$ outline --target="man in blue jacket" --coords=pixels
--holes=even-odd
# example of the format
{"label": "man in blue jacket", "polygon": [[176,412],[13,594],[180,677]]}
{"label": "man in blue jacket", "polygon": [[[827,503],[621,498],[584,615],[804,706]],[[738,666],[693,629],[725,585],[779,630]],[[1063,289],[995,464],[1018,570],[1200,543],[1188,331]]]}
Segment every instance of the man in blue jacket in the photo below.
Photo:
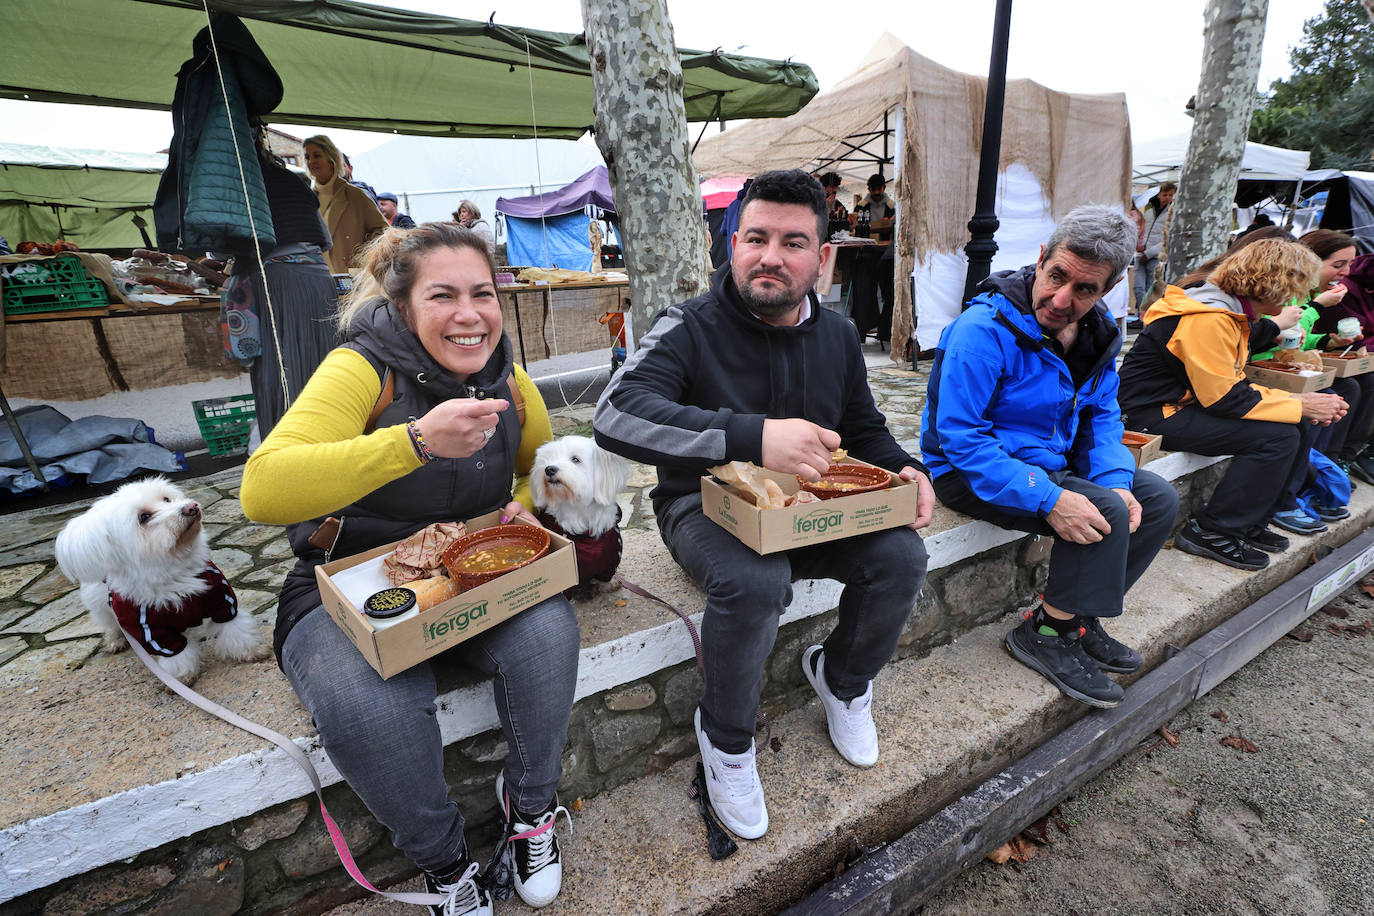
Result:
{"label": "man in blue jacket", "polygon": [[1134,252],[1136,228],[1115,209],[1088,205],[1070,212],[1047,241],[1036,264],[988,277],[966,311],[945,330],[936,351],[922,423],[922,451],[930,467],[937,496],[947,507],[1000,526],[1055,537],[1043,602],[1006,636],[1005,647],[1016,659],[1044,675],[1066,695],[1095,707],[1116,706],[1125,692],[1103,672],[1131,673],[1141,666],[1141,655],[1106,634],[1099,619],[1122,614],[1124,594],[1151,563],[1171,530],[1179,499],[1171,485],[1151,472],[1136,470],[1131,454],[1122,443],[1123,425],[1117,399],[1119,380],[1115,360],[1122,344],[1115,323],[1099,300],[1119,279]]}
{"label": "man in blue jacket", "polygon": [[[844,317],[821,308],[811,288],[832,251],[824,239],[829,216],[820,182],[804,172],[793,170],[759,174],[743,198],[730,263],[717,270],[710,292],[663,311],[600,399],[593,422],[598,443],[610,450],[657,466],[659,484],[651,495],[661,534],[673,556],[707,593],[701,630],[704,688],[695,721],[710,800],[723,824],[742,838],[757,839],[767,831],[768,817],[755,762],[754,732],[764,669],[795,578],[831,578],[844,583],[835,628],[825,641],[802,652],[802,671],[822,700],[833,745],[851,765],[874,766],[879,750],[871,708],[873,678],[891,657],[924,578],[927,556],[917,529],[929,523],[935,498],[923,466],[895,442],[871,396],[857,330]],[[707,468],[737,459],[815,481],[830,466],[832,449],[842,446],[853,455],[917,483],[919,510],[908,526],[760,556],[703,513],[700,478]]]}

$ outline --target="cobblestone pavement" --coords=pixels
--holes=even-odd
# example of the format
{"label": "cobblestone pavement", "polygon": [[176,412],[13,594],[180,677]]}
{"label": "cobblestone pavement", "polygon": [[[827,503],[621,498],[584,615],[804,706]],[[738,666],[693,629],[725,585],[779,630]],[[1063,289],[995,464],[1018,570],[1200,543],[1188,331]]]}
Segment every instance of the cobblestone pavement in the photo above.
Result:
{"label": "cobblestone pavement", "polygon": [[[85,614],[76,586],[64,579],[53,557],[53,541],[64,524],[88,506],[83,502],[24,511],[21,500],[18,510],[0,517],[0,686],[14,687],[80,667],[98,650],[98,630]],[[274,617],[277,589],[294,562],[282,528],[251,523],[243,516],[238,499],[241,466],[182,484],[205,510],[205,529],[212,547],[212,558],[230,579],[244,608],[255,614]],[[896,439],[915,455],[928,363],[918,373],[886,366],[869,368],[869,378],[878,406],[884,411]],[[636,466],[621,497],[623,529],[654,529],[648,494],[657,481],[652,467]],[[552,418],[555,435],[590,434],[592,406],[581,406],[558,411]]]}

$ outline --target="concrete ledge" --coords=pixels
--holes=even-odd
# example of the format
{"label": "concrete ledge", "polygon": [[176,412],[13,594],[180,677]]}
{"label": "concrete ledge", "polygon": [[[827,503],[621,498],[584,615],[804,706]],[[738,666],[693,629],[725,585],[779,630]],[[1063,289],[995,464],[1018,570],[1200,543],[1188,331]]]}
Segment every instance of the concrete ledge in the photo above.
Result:
{"label": "concrete ledge", "polygon": [[[11,784],[10,802],[0,802],[0,902],[307,794],[310,784],[280,750],[262,749],[257,739],[196,712],[152,683],[130,655],[96,657],[67,676],[39,682],[10,705],[6,752],[24,785]],[[605,594],[578,607],[583,639],[576,697],[587,697],[673,667],[693,657],[692,641],[678,619],[653,603],[626,595],[627,607],[617,609]],[[197,686],[203,693],[261,723],[291,736],[310,755],[327,785],[341,780],[321,749],[307,715],[272,662],[211,669]],[[926,540],[931,570],[942,569],[1026,536],[941,510]],[[652,590],[686,607],[701,607],[700,592],[673,562],[655,532],[627,535],[622,571],[636,581],[652,570]],[[498,724],[485,681],[459,684],[440,695],[438,719],[446,745],[496,728]],[[837,605],[840,585],[825,580],[798,582],[783,624],[825,614]],[[1223,460],[1174,452],[1152,463],[1149,468],[1176,483]],[[121,709],[118,729],[110,728],[111,708]],[[130,771],[149,781],[144,785],[127,785]],[[142,757],[134,767],[119,755],[126,753]],[[921,696],[926,690],[915,685],[908,697]]]}

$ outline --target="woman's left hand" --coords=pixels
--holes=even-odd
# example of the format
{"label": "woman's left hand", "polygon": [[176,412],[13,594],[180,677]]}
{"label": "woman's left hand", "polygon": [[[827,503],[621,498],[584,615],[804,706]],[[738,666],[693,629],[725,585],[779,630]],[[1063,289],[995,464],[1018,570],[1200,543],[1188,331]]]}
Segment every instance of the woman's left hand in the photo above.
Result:
{"label": "woman's left hand", "polygon": [[1326,349],[1331,350],[1344,349],[1354,344],[1357,338],[1347,338],[1338,336],[1333,333],[1327,337]]}
{"label": "woman's left hand", "polygon": [[525,506],[517,501],[511,501],[502,509],[502,524],[511,522],[517,519],[531,523],[538,524],[537,520]]}

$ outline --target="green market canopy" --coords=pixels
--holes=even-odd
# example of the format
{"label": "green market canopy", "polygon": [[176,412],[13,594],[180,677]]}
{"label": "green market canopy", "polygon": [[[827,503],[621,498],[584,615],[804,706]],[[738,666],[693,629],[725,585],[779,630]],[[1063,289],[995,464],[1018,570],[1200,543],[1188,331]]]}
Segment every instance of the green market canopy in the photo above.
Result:
{"label": "green market canopy", "polygon": [[121,153],[101,150],[71,149],[0,142],[0,232],[13,246],[24,240],[50,242],[62,237],[86,248],[130,248],[145,245],[145,239],[132,219],[139,215],[151,225],[151,206],[167,157],[162,154]]}
{"label": "green market canopy", "polygon": [[[509,27],[339,0],[207,0],[210,10],[240,16],[282,78],[286,95],[270,121],[445,137],[521,137],[578,138],[594,124],[589,51],[581,35]],[[0,38],[0,98],[169,110],[178,69],[190,54],[192,39],[208,20],[199,0],[5,0]],[[818,92],[815,75],[807,65],[720,53],[680,50],[687,118],[694,121],[789,116]]]}

